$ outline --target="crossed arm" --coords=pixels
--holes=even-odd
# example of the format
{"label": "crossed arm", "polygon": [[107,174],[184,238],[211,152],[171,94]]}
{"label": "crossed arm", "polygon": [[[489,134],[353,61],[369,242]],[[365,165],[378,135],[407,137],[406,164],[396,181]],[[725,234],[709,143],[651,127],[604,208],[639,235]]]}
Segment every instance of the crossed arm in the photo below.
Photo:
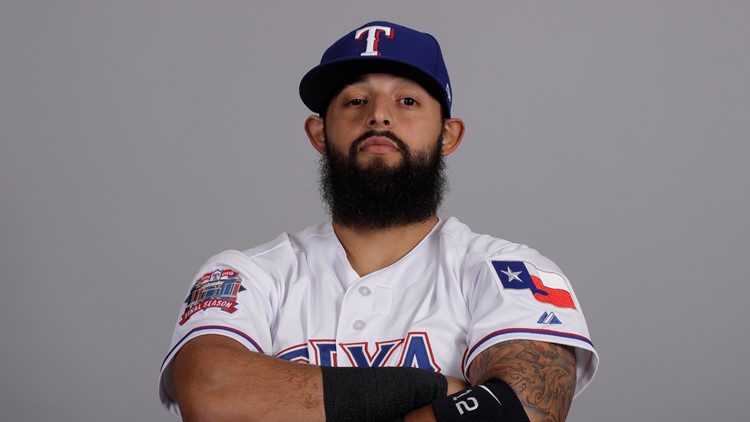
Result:
{"label": "crossed arm", "polygon": [[216,335],[206,335],[190,340],[178,353],[173,362],[173,379],[177,401],[184,421],[189,422],[218,421],[293,421],[298,420],[325,421],[321,370],[318,366],[291,362],[249,351],[239,343],[227,337]]}
{"label": "crossed arm", "polygon": [[[173,378],[178,402],[185,421],[213,421],[292,420],[325,421],[322,379],[320,367],[286,361],[249,351],[233,340],[222,336],[206,335],[192,340],[185,345],[175,358],[173,366]],[[499,377],[509,384],[518,395],[532,422],[550,422],[563,421],[567,414],[575,387],[575,357],[570,349],[556,344],[523,340],[515,340],[492,346],[475,358],[469,370],[469,375],[472,385],[480,384],[490,378]],[[425,406],[406,415],[405,421],[435,421],[431,406]],[[463,382],[449,377],[448,395],[467,387]]]}
{"label": "crossed arm", "polygon": [[511,386],[521,401],[531,422],[556,422],[565,420],[574,395],[576,378],[576,367],[575,356],[572,348],[558,344],[526,340],[514,340],[492,346],[475,358],[469,370],[469,376],[473,385],[480,384],[491,378],[496,377],[501,379]]}
{"label": "crossed arm", "polygon": [[[512,340],[492,346],[481,353],[473,360],[469,370],[471,385],[481,384],[491,378],[500,378],[512,387],[519,398],[531,422],[559,422],[565,420],[575,391],[576,368],[575,357],[571,348],[557,344],[527,340]],[[435,421],[434,414],[428,405],[407,415],[405,422],[422,422]]]}

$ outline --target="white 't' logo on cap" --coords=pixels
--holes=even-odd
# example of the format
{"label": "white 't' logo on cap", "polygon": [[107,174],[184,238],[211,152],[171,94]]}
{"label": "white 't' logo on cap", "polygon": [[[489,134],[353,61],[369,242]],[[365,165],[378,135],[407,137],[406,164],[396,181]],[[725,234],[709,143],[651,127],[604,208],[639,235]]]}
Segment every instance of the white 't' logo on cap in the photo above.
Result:
{"label": "white 't' logo on cap", "polygon": [[361,40],[364,33],[367,33],[367,39],[366,51],[360,54],[362,56],[379,56],[378,45],[380,39],[380,35],[384,33],[389,38],[393,38],[394,32],[391,27],[379,26],[370,26],[362,28],[356,31],[355,36],[355,40]]}

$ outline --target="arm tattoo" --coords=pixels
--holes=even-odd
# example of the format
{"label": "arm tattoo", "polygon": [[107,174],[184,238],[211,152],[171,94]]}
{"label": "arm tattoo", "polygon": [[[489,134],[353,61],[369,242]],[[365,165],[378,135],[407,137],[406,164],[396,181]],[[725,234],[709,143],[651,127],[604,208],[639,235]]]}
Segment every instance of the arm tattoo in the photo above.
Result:
{"label": "arm tattoo", "polygon": [[490,378],[500,378],[511,386],[518,396],[532,421],[556,422],[565,420],[575,391],[576,369],[575,358],[572,348],[556,344],[529,340],[515,340],[495,345],[482,352],[473,361],[469,370],[469,377],[473,385],[481,384]]}

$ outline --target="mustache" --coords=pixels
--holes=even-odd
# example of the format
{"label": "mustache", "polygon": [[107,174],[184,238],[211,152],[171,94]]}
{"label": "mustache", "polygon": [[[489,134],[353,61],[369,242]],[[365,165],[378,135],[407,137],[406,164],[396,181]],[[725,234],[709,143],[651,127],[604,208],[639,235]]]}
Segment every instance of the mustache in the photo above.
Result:
{"label": "mustache", "polygon": [[354,156],[358,151],[361,144],[369,138],[376,136],[385,137],[389,139],[394,142],[397,146],[405,155],[409,155],[409,149],[405,142],[391,131],[379,131],[371,130],[365,132],[354,140],[350,148],[350,156]]}

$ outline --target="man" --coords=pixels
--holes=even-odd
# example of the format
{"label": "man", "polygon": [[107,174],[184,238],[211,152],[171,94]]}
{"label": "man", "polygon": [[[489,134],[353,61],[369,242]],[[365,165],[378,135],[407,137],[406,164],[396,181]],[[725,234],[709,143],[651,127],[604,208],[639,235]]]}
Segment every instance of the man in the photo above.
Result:
{"label": "man", "polygon": [[532,421],[565,420],[572,398],[590,382],[598,363],[581,309],[565,277],[553,263],[529,247],[473,233],[455,218],[442,219],[436,215],[445,187],[443,158],[458,148],[464,133],[464,122],[451,116],[452,92],[439,44],[432,36],[389,22],[370,22],[344,36],[326,51],[319,65],[306,74],[300,85],[301,100],[315,113],[304,124],[310,142],[322,156],[321,189],[333,219],[295,234],[283,234],[271,242],[244,252],[226,251],[211,258],[198,273],[177,322],[170,349],[162,367],[160,390],[162,401],[172,412],[190,421],[281,420]]}

